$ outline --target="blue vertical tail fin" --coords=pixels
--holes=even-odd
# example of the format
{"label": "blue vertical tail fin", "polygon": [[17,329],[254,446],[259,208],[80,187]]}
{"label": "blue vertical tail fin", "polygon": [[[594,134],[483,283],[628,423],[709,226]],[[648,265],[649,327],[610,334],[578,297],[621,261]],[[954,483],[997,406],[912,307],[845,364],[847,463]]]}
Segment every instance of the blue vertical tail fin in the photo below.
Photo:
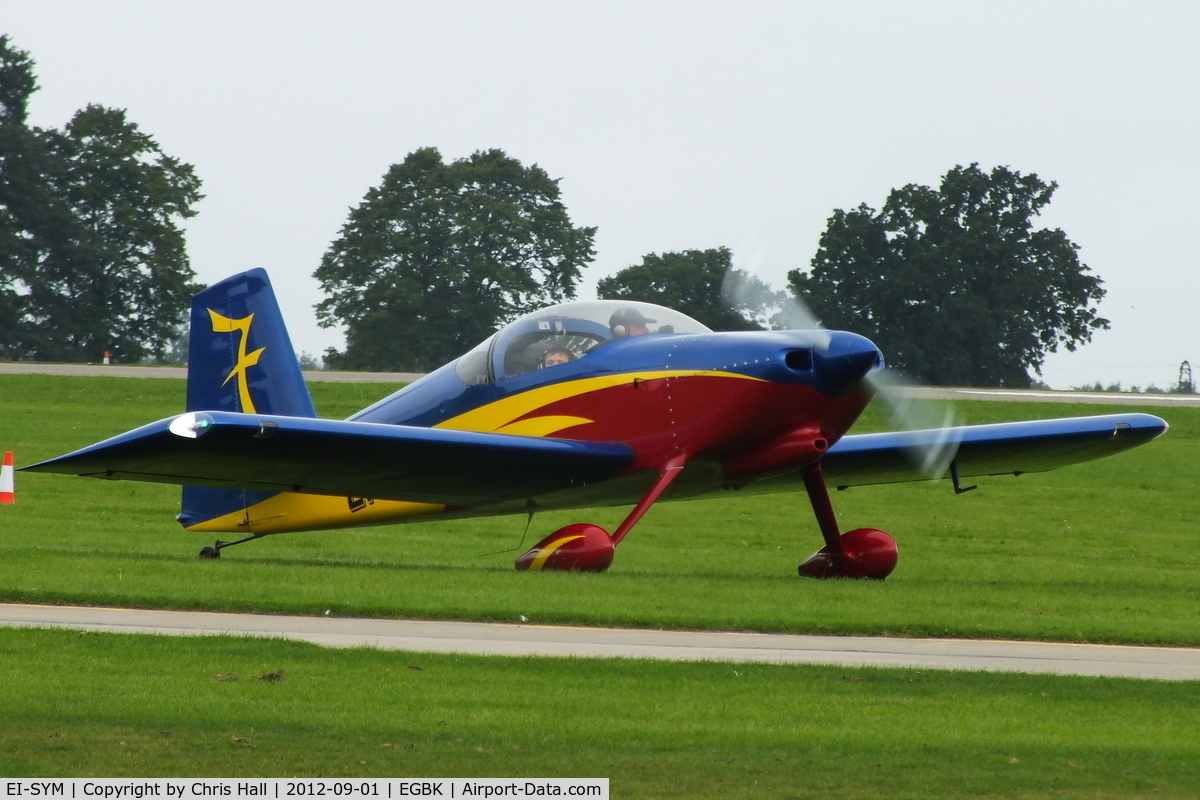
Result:
{"label": "blue vertical tail fin", "polygon": [[254,269],[226,279],[197,294],[192,302],[188,370],[187,411],[216,410],[308,417],[317,416],[266,271]]}
{"label": "blue vertical tail fin", "polygon": [[[306,417],[317,416],[268,277],[264,269],[254,269],[223,280],[194,296],[191,309],[186,410],[191,411],[213,410]],[[181,512],[177,519],[185,528],[243,510],[271,495],[267,493],[187,486],[183,490]]]}

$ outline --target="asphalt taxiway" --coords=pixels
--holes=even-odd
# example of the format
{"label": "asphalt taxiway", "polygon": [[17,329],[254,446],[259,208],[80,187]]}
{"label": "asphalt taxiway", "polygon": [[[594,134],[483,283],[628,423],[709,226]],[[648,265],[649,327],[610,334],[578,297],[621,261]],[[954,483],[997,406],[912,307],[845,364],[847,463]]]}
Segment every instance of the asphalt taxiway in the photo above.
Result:
{"label": "asphalt taxiway", "polygon": [[513,656],[608,657],[661,660],[922,668],[1121,677],[1168,680],[1200,680],[1200,649],[1011,641],[823,636],[752,633],[668,631],[486,623],[314,617],[11,604],[0,604],[0,625],[12,627],[61,628],[92,631],[189,636],[206,635],[233,635],[305,641],[328,647],[369,647],[385,650]]}
{"label": "asphalt taxiway", "polygon": [[[1200,394],[1187,395],[1147,393],[988,389],[945,387],[900,387],[901,391],[918,398],[931,399],[987,400],[1094,404],[1103,405],[1137,405],[1167,407],[1200,407]],[[158,367],[123,365],[48,364],[23,362],[0,362],[0,373],[186,379],[186,367]],[[350,382],[409,383],[421,378],[422,374],[410,373],[353,372],[322,370],[304,371],[307,382]]]}

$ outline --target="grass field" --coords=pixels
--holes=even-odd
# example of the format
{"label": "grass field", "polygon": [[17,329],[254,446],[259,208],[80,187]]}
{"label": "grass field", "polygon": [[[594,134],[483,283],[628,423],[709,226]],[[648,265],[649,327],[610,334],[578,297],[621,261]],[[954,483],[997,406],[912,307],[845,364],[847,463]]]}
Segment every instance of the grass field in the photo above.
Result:
{"label": "grass field", "polygon": [[[1099,797],[1200,795],[1196,684],[1037,676],[554,659],[491,659],[363,651],[333,652],[294,643],[0,630],[0,773],[7,775],[481,775],[611,777],[614,797]],[[1121,456],[1046,474],[987,479],[976,492],[956,497],[945,483],[853,489],[833,497],[844,527],[879,526],[897,537],[902,559],[886,583],[800,580],[794,566],[821,544],[804,494],[657,505],[638,526],[606,575],[520,574],[511,570],[526,521],[518,517],[272,537],[230,550],[218,561],[199,561],[195,552],[211,538],[183,532],[175,522],[178,490],[154,485],[17,474],[17,505],[0,508],[0,600],[400,617],[486,619],[657,627],[991,637],[1200,645],[1200,561],[1195,544],[1200,409],[1167,409],[1172,430],[1161,440]],[[4,374],[0,379],[0,450],[13,449],[20,465],[47,458],[181,410],[183,383],[164,379],[87,379]],[[1115,408],[980,402],[959,405],[968,422],[1101,413]],[[395,387],[314,383],[313,397],[323,416],[344,417]],[[524,540],[527,546],[566,522],[588,520],[614,528],[624,508],[538,516]],[[256,680],[283,668],[278,684]]]}
{"label": "grass field", "polygon": [[[1200,463],[1200,409],[1166,409],[1172,429],[1164,438],[1126,454],[1050,473],[984,479],[979,490],[956,497],[947,483],[856,488],[833,497],[844,527],[874,526],[890,531],[900,544],[900,567],[885,583],[798,580],[794,567],[822,542],[804,493],[656,505],[622,545],[607,575],[515,574],[510,564],[522,548],[523,516],[269,537],[228,551],[217,562],[201,562],[195,553],[213,537],[185,532],[174,522],[179,492],[172,487],[19,473],[17,506],[0,509],[0,600],[419,618],[483,619],[682,628],[1023,638],[1200,646],[1200,552],[1195,535],[1200,513],[1195,464]],[[77,379],[48,376],[0,376],[0,449],[13,449],[22,464],[49,457],[179,411],[183,383],[164,379]],[[1095,413],[1098,407],[979,402],[959,405],[969,422]],[[316,405],[325,416],[344,416],[383,394],[387,387],[350,384],[313,384]],[[526,547],[565,523],[587,520],[614,529],[627,508],[538,515],[523,542]]]}
{"label": "grass field", "polygon": [[481,658],[368,651],[331,651],[300,643],[0,630],[1,773],[8,776],[207,776],[610,777],[613,798],[944,797],[1194,797],[1200,794],[1200,694],[1176,684],[1143,681],[922,671],[592,660]]}

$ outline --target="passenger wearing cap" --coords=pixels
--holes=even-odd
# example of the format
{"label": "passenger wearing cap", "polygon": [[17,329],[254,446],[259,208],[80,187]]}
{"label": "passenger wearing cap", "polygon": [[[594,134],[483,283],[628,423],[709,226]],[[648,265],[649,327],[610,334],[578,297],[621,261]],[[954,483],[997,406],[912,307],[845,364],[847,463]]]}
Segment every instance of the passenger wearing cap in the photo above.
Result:
{"label": "passenger wearing cap", "polygon": [[620,338],[651,333],[647,325],[657,320],[645,318],[636,308],[623,308],[614,312],[610,318],[610,330],[614,338]]}

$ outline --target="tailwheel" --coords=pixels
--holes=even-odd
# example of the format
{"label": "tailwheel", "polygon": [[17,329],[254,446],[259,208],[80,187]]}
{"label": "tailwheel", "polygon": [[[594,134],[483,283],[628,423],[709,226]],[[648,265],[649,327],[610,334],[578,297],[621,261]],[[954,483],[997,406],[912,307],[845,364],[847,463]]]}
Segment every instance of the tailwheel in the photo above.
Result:
{"label": "tailwheel", "polygon": [[235,541],[227,542],[218,540],[212,545],[208,545],[201,548],[199,552],[200,559],[218,559],[222,549],[256,539],[262,536],[258,534],[253,534],[244,538]]}
{"label": "tailwheel", "polygon": [[834,552],[827,544],[798,566],[799,576],[814,578],[850,578],[883,580],[895,569],[898,559],[898,551],[895,541],[889,534],[877,529],[863,528],[847,532],[840,537],[841,553]]}
{"label": "tailwheel", "polygon": [[549,570],[562,571],[603,572],[611,565],[614,555],[614,541],[604,529],[594,524],[580,523],[564,527],[542,540],[515,561],[514,566],[519,571],[544,571]]}

